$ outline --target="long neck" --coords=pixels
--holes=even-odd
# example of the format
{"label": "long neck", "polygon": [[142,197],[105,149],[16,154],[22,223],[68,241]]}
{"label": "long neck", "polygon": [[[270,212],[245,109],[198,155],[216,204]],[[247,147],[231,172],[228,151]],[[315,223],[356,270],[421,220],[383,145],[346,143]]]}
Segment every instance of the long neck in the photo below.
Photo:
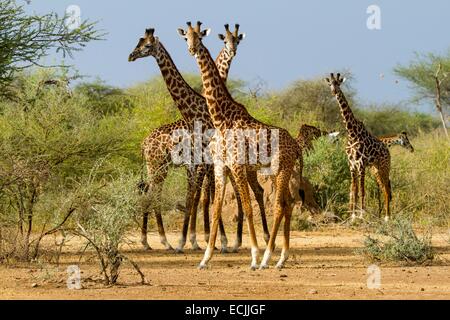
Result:
{"label": "long neck", "polygon": [[184,79],[167,51],[161,43],[159,43],[159,47],[158,54],[154,55],[169,92],[185,120],[189,121],[201,116],[207,110],[203,110],[197,106],[193,107],[185,101],[191,101],[191,104],[199,98],[199,94],[193,89],[189,85]]}
{"label": "long neck", "polygon": [[399,145],[403,146],[402,139],[397,135],[395,136],[382,136],[377,138],[388,147],[390,147],[394,145]]}
{"label": "long neck", "polygon": [[341,90],[339,89],[341,88],[336,88],[336,91],[335,96],[339,104],[342,117],[347,130],[349,132],[353,131],[355,128],[356,130],[355,125],[357,121],[349,105],[345,96]]}
{"label": "long neck", "polygon": [[231,55],[228,50],[224,47],[220,52],[215,61],[215,63],[219,72],[221,78],[224,83],[226,83],[233,58],[234,56]]}
{"label": "long neck", "polygon": [[234,101],[221,78],[218,70],[207,48],[202,44],[200,44],[196,58],[201,74],[204,90],[204,96],[206,99],[208,107],[213,123],[216,128],[229,119],[224,116],[228,113],[232,113],[237,110],[242,112],[246,112],[245,108]]}

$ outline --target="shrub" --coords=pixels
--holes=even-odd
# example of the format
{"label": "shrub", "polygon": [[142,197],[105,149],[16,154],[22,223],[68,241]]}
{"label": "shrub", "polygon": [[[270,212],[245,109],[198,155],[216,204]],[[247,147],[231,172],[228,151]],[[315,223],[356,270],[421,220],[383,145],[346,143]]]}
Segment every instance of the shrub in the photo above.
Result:
{"label": "shrub", "polygon": [[420,239],[416,234],[412,225],[412,219],[404,216],[399,215],[395,217],[387,223],[382,222],[378,224],[373,233],[366,236],[364,243],[364,247],[359,252],[372,260],[381,261],[402,261],[410,263],[416,263],[420,264],[434,259],[434,255],[431,244],[432,232],[428,232]]}
{"label": "shrub", "polygon": [[137,271],[141,277],[142,283],[145,283],[145,278],[136,263],[120,252],[120,245],[124,243],[126,239],[126,234],[134,225],[134,221],[137,214],[140,213],[139,207],[140,195],[136,187],[137,176],[122,173],[114,177],[107,177],[99,178],[95,176],[95,172],[96,168],[94,168],[92,175],[84,182],[80,185],[81,193],[85,195],[88,200],[84,206],[78,210],[74,216],[77,225],[72,229],[67,230],[77,235],[82,237],[87,240],[88,245],[94,248],[101,267],[101,271],[104,277],[104,281],[106,285],[112,285],[116,284],[119,276],[119,271],[123,260],[129,261]]}
{"label": "shrub", "polygon": [[313,142],[314,149],[305,156],[303,174],[310,180],[312,184],[316,186],[316,193],[317,201],[322,208],[326,207],[338,215],[344,214],[347,210],[347,206],[350,181],[350,174],[346,155],[344,151],[344,143],[341,139],[335,142],[331,142],[326,136]]}

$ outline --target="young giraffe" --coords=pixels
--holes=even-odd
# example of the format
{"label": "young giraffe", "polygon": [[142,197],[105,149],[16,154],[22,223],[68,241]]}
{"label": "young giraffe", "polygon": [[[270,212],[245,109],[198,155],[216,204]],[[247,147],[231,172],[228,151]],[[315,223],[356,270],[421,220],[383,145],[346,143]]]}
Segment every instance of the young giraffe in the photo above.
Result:
{"label": "young giraffe", "polygon": [[353,220],[356,216],[356,206],[358,199],[358,188],[360,189],[361,195],[361,203],[360,208],[364,213],[365,207],[365,168],[371,167],[377,181],[379,188],[383,191],[385,203],[385,221],[389,219],[390,214],[391,186],[389,178],[390,166],[390,154],[386,145],[373,135],[367,131],[362,122],[355,117],[340,87],[345,80],[338,73],[336,77],[332,74],[326,80],[331,90],[332,94],[336,97],[347,132],[348,139],[346,149],[351,175],[350,208]]}
{"label": "young giraffe", "polygon": [[[211,151],[214,161],[215,188],[215,197],[213,213],[213,221],[210,239],[202,261],[199,266],[200,270],[206,268],[212,256],[217,234],[218,222],[221,215],[227,175],[231,174],[235,179],[241,199],[250,235],[252,260],[250,269],[255,270],[258,266],[258,259],[259,251],[253,221],[253,215],[247,179],[248,173],[269,166],[274,172],[276,186],[275,207],[274,212],[275,216],[269,242],[261,265],[262,269],[267,268],[270,257],[274,249],[276,235],[283,216],[285,218],[284,243],[281,257],[276,267],[282,268],[288,257],[290,225],[290,221],[293,205],[293,200],[289,193],[288,186],[294,164],[299,156],[300,152],[299,146],[286,130],[265,124],[253,118],[242,104],[235,101],[231,96],[222,80],[215,64],[208,50],[202,43],[202,39],[209,34],[209,29],[201,31],[201,21],[194,29],[189,21],[187,30],[178,29],[179,34],[186,40],[189,53],[195,57],[200,70],[207,103],[216,132],[212,145]],[[262,160],[260,147],[258,156],[254,164],[242,159],[241,149],[237,150],[234,140],[223,138],[232,134],[235,139],[243,130],[251,131],[256,134],[243,134],[245,150],[249,150],[250,145],[256,147],[266,137],[278,134],[278,148],[273,148],[272,159],[269,164]],[[232,150],[231,154],[225,155],[227,150]]]}
{"label": "young giraffe", "polygon": [[[147,29],[144,38],[140,39],[138,45],[130,55],[129,60],[132,61],[149,56],[154,56],[160,68],[170,93],[185,119],[182,119],[154,130],[144,141],[142,149],[146,159],[149,176],[151,180],[149,185],[153,189],[149,192],[155,199],[151,202],[156,204],[155,212],[161,241],[167,249],[172,249],[166,238],[161,215],[159,203],[161,192],[162,184],[167,176],[168,169],[172,164],[171,152],[176,146],[173,140],[173,134],[178,130],[191,130],[194,125],[195,121],[201,121],[205,128],[213,128],[204,98],[192,89],[184,80],[164,47],[154,35],[154,29]],[[182,236],[177,251],[181,252],[184,247],[189,219],[189,208],[193,205],[195,214],[191,222],[191,241],[193,249],[199,249],[196,239],[195,229],[196,211],[198,204],[198,200],[196,189],[201,189],[205,173],[209,168],[202,166],[196,167],[190,166],[187,171],[189,180],[186,201],[186,209]],[[243,38],[243,34],[238,35],[238,29],[232,34],[226,25],[225,47],[218,56],[217,61],[223,77],[227,77],[231,61],[235,55],[238,44]],[[205,197],[203,205],[206,241],[208,240],[209,230],[209,197]],[[148,212],[144,212],[143,219],[141,241],[145,248],[150,249],[147,240],[147,232]],[[222,238],[222,251],[226,251],[226,238],[222,222],[220,223]],[[261,194],[261,203],[263,202]]]}

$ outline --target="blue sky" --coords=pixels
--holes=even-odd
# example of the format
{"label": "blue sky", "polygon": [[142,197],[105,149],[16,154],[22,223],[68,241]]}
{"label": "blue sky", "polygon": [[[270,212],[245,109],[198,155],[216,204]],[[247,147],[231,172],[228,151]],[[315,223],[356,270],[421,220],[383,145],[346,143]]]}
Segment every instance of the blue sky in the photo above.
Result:
{"label": "blue sky", "polygon": [[[32,0],[27,10],[41,13],[52,11],[62,14],[69,5],[79,5],[83,19],[99,20],[99,27],[107,31],[106,41],[92,43],[82,52],[76,54],[74,60],[66,62],[76,66],[81,73],[100,78],[113,85],[128,86],[160,73],[154,60],[150,58],[131,63],[126,60],[146,27],[155,27],[155,32],[171,54],[181,72],[198,72],[194,58],[188,55],[185,43],[176,33],[176,29],[189,20],[201,20],[204,26],[212,28],[212,33],[204,42],[214,56],[219,52],[222,44],[217,37],[217,33],[223,33],[223,23],[240,23],[242,32],[247,33],[238,50],[238,55],[233,62],[230,76],[243,79],[251,85],[263,79],[269,89],[280,89],[297,79],[305,79],[323,76],[332,71],[350,69],[355,77],[354,85],[363,103],[401,102],[411,97],[412,92],[404,81],[396,82],[397,78],[392,72],[394,65],[408,63],[414,56],[414,52],[425,52],[446,53],[450,46],[448,36],[450,29],[450,0],[413,1],[401,0],[347,0],[343,1],[317,0],[300,1],[296,0],[235,0],[219,1],[215,0],[181,1],[168,0],[162,1],[138,0],[118,1],[94,0]],[[369,30],[365,24],[369,16],[366,12],[368,5],[378,5],[381,10],[381,30]]]}

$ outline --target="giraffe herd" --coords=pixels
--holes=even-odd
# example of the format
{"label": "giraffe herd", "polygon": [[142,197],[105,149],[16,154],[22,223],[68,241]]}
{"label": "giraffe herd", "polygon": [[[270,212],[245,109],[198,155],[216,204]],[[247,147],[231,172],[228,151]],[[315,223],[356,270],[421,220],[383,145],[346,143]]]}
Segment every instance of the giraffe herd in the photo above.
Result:
{"label": "giraffe herd", "polygon": [[[132,61],[150,56],[155,58],[170,94],[182,116],[180,120],[153,130],[142,143],[142,154],[147,166],[148,178],[144,188],[150,204],[143,213],[141,242],[145,249],[151,250],[147,240],[148,214],[154,210],[161,242],[167,250],[173,250],[165,235],[160,203],[162,187],[171,166],[181,165],[185,167],[188,179],[182,231],[176,252],[183,252],[189,230],[192,249],[201,250],[196,238],[196,224],[198,207],[202,198],[202,209],[207,246],[199,268],[205,270],[213,255],[219,229],[221,234],[221,252],[229,252],[222,216],[223,203],[228,177],[234,190],[238,211],[236,242],[230,251],[236,252],[242,244],[242,232],[244,216],[247,224],[251,247],[251,269],[267,269],[274,250],[276,237],[281,223],[284,217],[283,243],[282,252],[276,267],[282,269],[289,255],[290,225],[296,191],[302,197],[302,190],[294,190],[289,186],[292,180],[302,181],[303,172],[303,153],[312,151],[312,140],[324,135],[335,137],[340,133],[330,133],[308,125],[302,125],[295,140],[286,129],[261,122],[250,115],[245,106],[235,100],[228,90],[226,84],[228,73],[240,43],[245,37],[237,23],[233,32],[226,23],[224,34],[218,34],[224,45],[215,61],[203,43],[203,39],[210,33],[210,29],[202,29],[200,21],[194,24],[187,22],[187,29],[178,28],[178,33],[186,42],[189,54],[195,58],[200,72],[203,88],[202,94],[198,93],[185,81],[168,52],[155,34],[154,28],[147,29],[127,60]],[[384,196],[385,220],[390,216],[391,184],[389,179],[390,163],[389,147],[396,144],[413,151],[405,131],[398,135],[374,137],[354,115],[340,87],[344,80],[340,75],[331,74],[326,80],[339,105],[347,134],[347,145],[346,150],[351,174],[350,211],[354,220],[358,211],[363,214],[365,207],[364,181],[366,167],[371,169]],[[275,188],[272,229],[269,234],[264,203],[264,191],[258,181],[258,175],[270,176]],[[254,222],[250,194],[250,188],[257,199],[267,246],[261,262]],[[187,160],[181,164],[173,160],[181,141],[188,140]],[[194,133],[200,127],[203,139],[199,142],[195,140]],[[212,223],[209,219],[209,208],[212,203]],[[360,206],[356,205],[360,192]],[[195,151],[200,148],[200,157]]]}

